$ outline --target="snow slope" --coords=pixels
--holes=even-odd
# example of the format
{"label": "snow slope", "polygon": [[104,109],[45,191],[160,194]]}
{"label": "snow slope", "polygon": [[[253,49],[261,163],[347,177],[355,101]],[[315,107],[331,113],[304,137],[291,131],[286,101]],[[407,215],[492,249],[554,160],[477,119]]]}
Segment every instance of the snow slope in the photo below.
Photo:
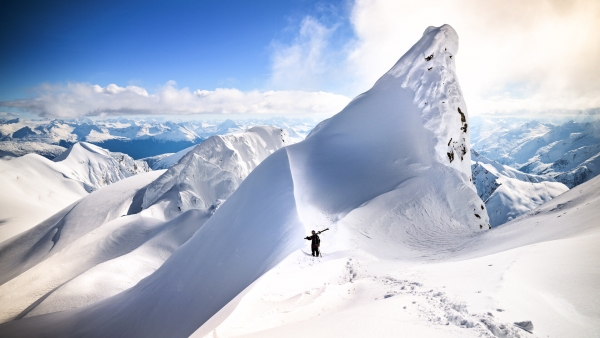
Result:
{"label": "snow slope", "polygon": [[134,160],[128,155],[121,153],[113,153],[94,145],[83,142],[78,142],[71,147],[66,151],[52,160],[70,169],[66,174],[70,178],[83,182],[87,190],[90,192],[118,181],[124,178],[144,172],[150,171],[150,169],[145,161]]}
{"label": "snow slope", "polygon": [[486,203],[491,226],[497,226],[513,219],[543,204],[570,189],[560,182],[556,182],[550,177],[522,173],[517,170],[490,160],[471,149],[472,161],[473,182],[481,199]]}
{"label": "snow slope", "polygon": [[0,304],[0,320],[5,321],[19,315],[38,300],[42,296],[86,270],[100,263],[130,251],[155,233],[163,222],[137,214],[141,209],[141,200],[134,197],[162,173],[158,171],[140,175],[121,181],[99,190],[72,204],[36,226],[0,244]]}
{"label": "snow slope", "polygon": [[[439,252],[424,259],[384,259],[363,246],[340,246],[339,235],[322,234],[324,257],[316,260],[306,255],[308,247],[291,255],[255,283],[196,332],[191,337],[394,337],[401,336],[426,337],[597,337],[600,333],[600,310],[596,304],[600,290],[600,224],[596,221],[600,216],[600,176],[590,181],[572,189],[515,220],[488,231],[480,232],[461,248],[453,252]],[[534,328],[528,332],[514,324],[529,321]]]}
{"label": "snow slope", "polygon": [[423,36],[372,89],[353,100],[342,112],[323,123],[304,141],[277,151],[260,164],[208,221],[155,272],[127,291],[84,308],[38,316],[10,322],[0,327],[0,333],[26,336],[41,333],[52,335],[183,337],[192,333],[253,282],[304,245],[303,235],[310,229],[330,226],[339,236],[341,245],[362,245],[387,258],[403,254],[419,257],[458,250],[480,231],[479,225],[488,223],[487,214],[479,209],[483,205],[470,181],[470,161],[467,112],[454,71],[454,57],[458,47],[458,37],[450,26],[427,28]]}
{"label": "snow slope", "polygon": [[174,165],[184,156],[189,152],[197,146],[195,145],[188,147],[177,152],[164,157],[159,160],[152,165],[152,169],[155,170],[168,169]]}
{"label": "snow slope", "polygon": [[13,158],[9,160],[0,160],[0,211],[0,243],[36,225],[56,212],[88,194],[83,183],[72,179],[67,176],[69,168],[49,160],[37,154],[28,154],[21,157]]}
{"label": "snow slope", "polygon": [[[236,184],[228,194],[220,197],[224,199],[229,196],[245,176],[268,155],[285,145],[287,134],[280,129],[271,127],[257,127],[246,132],[221,137],[209,142],[210,146],[198,146],[190,156],[181,161],[157,180],[158,174],[131,177],[95,192],[49,219],[0,250],[3,254],[0,269],[3,276],[0,294],[5,294],[11,299],[0,306],[0,321],[78,308],[112,296],[129,288],[156,270],[175,250],[192,236],[211,215],[214,211],[196,204],[193,212],[172,211],[164,197],[157,205],[149,204],[149,209],[142,211],[142,202],[146,191],[153,187],[159,189],[171,180],[175,181],[178,195],[213,196],[220,185],[184,184],[187,175],[201,177],[200,173],[217,171],[216,176],[233,177]],[[45,252],[48,240],[54,243],[49,252]],[[217,163],[231,171],[222,170],[208,161]],[[32,276],[39,276],[34,282],[24,283]],[[91,221],[84,222],[85,216],[91,217]],[[147,186],[152,180],[160,183]],[[232,170],[243,177],[233,176]],[[50,234],[59,231],[60,236]]]}

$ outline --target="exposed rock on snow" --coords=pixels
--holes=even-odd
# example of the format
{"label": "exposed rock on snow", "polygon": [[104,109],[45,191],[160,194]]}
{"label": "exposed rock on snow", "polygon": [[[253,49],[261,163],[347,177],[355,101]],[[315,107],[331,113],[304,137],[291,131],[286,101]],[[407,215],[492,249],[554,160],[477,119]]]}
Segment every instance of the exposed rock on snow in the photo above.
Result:
{"label": "exposed rock on snow", "polygon": [[490,160],[472,150],[472,163],[473,182],[480,197],[485,203],[492,227],[497,226],[513,219],[537,207],[568,190],[568,187],[550,177],[522,173],[517,170]]}

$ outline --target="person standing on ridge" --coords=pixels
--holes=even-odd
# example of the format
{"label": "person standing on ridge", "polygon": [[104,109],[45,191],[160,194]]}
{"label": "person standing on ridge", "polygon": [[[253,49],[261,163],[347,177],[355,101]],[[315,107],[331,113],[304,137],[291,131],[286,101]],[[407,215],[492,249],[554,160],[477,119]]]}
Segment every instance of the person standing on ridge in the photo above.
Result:
{"label": "person standing on ridge", "polygon": [[310,236],[305,237],[306,240],[311,240],[311,244],[312,256],[317,258],[320,254],[319,248],[320,246],[320,239],[318,235],[323,232],[330,229],[326,228],[328,229],[321,230],[323,231],[316,232],[312,229],[312,235]]}

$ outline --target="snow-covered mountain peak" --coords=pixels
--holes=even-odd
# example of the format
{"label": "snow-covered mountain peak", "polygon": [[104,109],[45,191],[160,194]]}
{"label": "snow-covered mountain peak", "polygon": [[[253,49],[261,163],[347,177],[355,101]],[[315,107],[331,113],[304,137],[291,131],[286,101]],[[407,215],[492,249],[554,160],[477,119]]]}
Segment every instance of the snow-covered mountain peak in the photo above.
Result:
{"label": "snow-covered mountain peak", "polygon": [[145,161],[136,161],[128,155],[116,152],[112,152],[92,144],[84,142],[77,142],[62,154],[56,157],[53,161],[64,166],[66,175],[70,178],[83,182],[86,189],[89,192],[118,181],[124,178],[140,173],[151,171]]}
{"label": "snow-covered mountain peak", "polygon": [[110,153],[107,150],[95,145],[85,142],[76,143],[64,152],[52,160],[55,162],[60,162],[65,160],[78,161],[87,160],[91,156],[97,156],[108,157]]}
{"label": "snow-covered mountain peak", "polygon": [[468,112],[455,71],[454,57],[458,51],[458,35],[450,25],[444,25],[440,27],[430,27],[426,29],[421,39],[384,75],[378,81],[372,89],[392,86],[411,90],[413,94],[413,102],[421,111],[421,116],[424,126],[433,133],[435,154],[437,161],[460,171],[465,174],[465,178],[468,182],[471,176],[470,161],[470,143],[468,129]]}
{"label": "snow-covered mountain peak", "polygon": [[252,128],[245,132],[213,136],[193,148],[157,180],[149,185],[144,196],[143,208],[147,208],[162,200],[176,203],[164,211],[166,219],[188,209],[209,209],[213,211],[238,188],[240,184],[250,173],[259,164],[272,153],[290,143],[289,136],[286,130],[267,126],[261,126]]}

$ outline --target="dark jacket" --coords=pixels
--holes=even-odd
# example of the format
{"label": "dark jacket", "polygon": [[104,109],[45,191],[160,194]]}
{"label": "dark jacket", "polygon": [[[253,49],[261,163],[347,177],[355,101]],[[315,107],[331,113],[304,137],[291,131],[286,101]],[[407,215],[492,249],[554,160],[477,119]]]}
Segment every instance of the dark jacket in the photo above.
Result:
{"label": "dark jacket", "polygon": [[313,242],[311,244],[314,246],[320,246],[320,239],[318,235],[319,234],[314,234],[314,235],[306,237],[304,238]]}

